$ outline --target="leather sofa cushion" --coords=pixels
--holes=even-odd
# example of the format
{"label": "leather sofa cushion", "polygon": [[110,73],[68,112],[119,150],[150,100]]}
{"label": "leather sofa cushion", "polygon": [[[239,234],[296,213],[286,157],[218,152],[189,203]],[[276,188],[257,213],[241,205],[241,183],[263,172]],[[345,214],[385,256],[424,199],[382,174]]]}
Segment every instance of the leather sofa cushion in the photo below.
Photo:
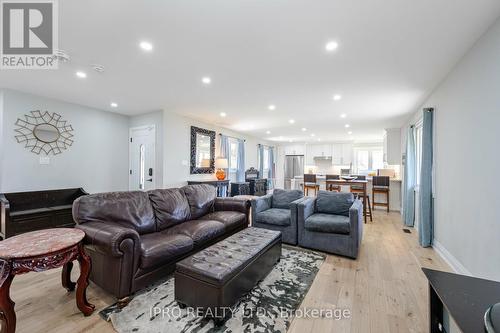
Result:
{"label": "leather sofa cushion", "polygon": [[190,208],[191,215],[190,216],[191,219],[196,219],[212,211],[214,203],[216,196],[216,189],[214,186],[207,184],[200,184],[198,185],[191,185],[185,186],[181,189],[184,193],[188,201]]}
{"label": "leather sofa cushion", "polygon": [[290,190],[276,189],[273,191],[272,202],[272,208],[289,209],[290,209],[290,204],[294,201],[303,197],[303,192],[299,190]]}
{"label": "leather sofa cushion", "polygon": [[272,208],[261,212],[256,215],[256,222],[261,223],[282,226],[287,226],[291,225],[291,213],[290,209]]}
{"label": "leather sofa cushion", "polygon": [[94,194],[82,196],[75,200],[73,204],[73,217],[76,223],[80,224],[87,222],[104,222],[115,223],[125,227],[133,228],[140,234],[154,232],[156,229],[154,213],[147,193],[140,191],[132,191],[128,192],[113,192]]}
{"label": "leather sofa cushion", "polygon": [[216,212],[210,213],[200,218],[204,220],[213,220],[218,221],[224,224],[226,231],[235,229],[239,227],[244,226],[246,222],[246,216],[244,213],[233,211],[218,211]]}
{"label": "leather sofa cushion", "polygon": [[335,192],[323,191],[319,191],[316,201],[315,211],[319,213],[332,214],[345,216],[349,217],[349,211],[354,201],[354,197],[352,193]]}
{"label": "leather sofa cushion", "polygon": [[188,236],[177,234],[168,234],[161,232],[155,232],[157,233],[152,233],[141,236],[141,251],[139,264],[141,268],[145,269],[154,267],[173,261],[177,258],[191,251],[194,246],[193,240]]}
{"label": "leather sofa cushion", "polygon": [[190,207],[186,197],[181,189],[173,188],[171,189],[157,189],[148,192],[156,218],[156,222],[157,230],[160,231],[180,223],[189,219],[190,215]]}
{"label": "leather sofa cushion", "polygon": [[162,232],[172,235],[172,234],[177,234],[184,235],[190,237],[193,241],[195,247],[201,246],[211,241],[220,236],[224,233],[225,228],[223,223],[217,221],[209,220],[190,220],[170,228]]}
{"label": "leather sofa cushion", "polygon": [[350,230],[350,218],[345,216],[319,213],[316,213],[307,218],[304,226],[306,230],[326,233],[345,234],[349,234]]}

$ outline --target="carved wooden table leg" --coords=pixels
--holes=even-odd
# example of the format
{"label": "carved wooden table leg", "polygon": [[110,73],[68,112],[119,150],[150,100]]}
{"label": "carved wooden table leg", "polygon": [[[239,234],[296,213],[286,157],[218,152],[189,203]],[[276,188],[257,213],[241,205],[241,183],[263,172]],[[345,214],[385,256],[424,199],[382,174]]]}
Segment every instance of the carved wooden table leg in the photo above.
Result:
{"label": "carved wooden table leg", "polygon": [[62,286],[70,292],[74,290],[76,285],[76,283],[72,282],[71,279],[71,272],[73,265],[73,263],[74,262],[70,261],[63,266],[62,275]]}
{"label": "carved wooden table leg", "polygon": [[80,243],[78,247],[79,252],[78,256],[78,260],[80,265],[80,275],[77,281],[76,299],[77,305],[80,310],[85,316],[89,316],[94,310],[95,306],[89,303],[86,296],[86,290],[89,284],[89,276],[91,268],[91,263],[90,258],[84,251],[83,244]]}
{"label": "carved wooden table leg", "polygon": [[0,279],[0,305],[1,317],[3,321],[1,333],[14,333],[16,328],[16,315],[14,309],[15,303],[11,300],[10,295],[10,286],[15,275],[11,274],[10,264],[5,261],[1,260],[0,265],[2,266],[0,270],[1,272]]}

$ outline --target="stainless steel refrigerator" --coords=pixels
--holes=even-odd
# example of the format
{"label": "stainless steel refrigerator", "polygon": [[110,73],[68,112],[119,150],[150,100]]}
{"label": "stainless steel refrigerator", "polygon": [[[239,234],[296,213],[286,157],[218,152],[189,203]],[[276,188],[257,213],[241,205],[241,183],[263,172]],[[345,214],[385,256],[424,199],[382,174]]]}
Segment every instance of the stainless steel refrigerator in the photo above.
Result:
{"label": "stainless steel refrigerator", "polygon": [[303,177],[304,173],[304,155],[286,155],[285,158],[284,169],[285,167],[284,174],[285,175],[284,182],[284,189],[291,189],[291,181],[295,176],[299,176]]}

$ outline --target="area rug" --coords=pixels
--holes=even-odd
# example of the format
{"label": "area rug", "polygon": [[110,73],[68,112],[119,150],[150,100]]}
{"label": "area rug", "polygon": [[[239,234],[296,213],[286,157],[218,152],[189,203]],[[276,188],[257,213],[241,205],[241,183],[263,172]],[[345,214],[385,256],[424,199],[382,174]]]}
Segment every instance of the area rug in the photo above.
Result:
{"label": "area rug", "polygon": [[111,321],[116,331],[120,333],[133,332],[195,333],[236,332],[286,332],[293,317],[293,311],[299,307],[325,258],[322,254],[297,248],[283,246],[281,259],[267,277],[262,281],[240,300],[231,311],[232,315],[222,326],[215,326],[213,320],[198,316],[188,309],[180,309],[174,298],[174,279],[172,274],[166,280],[158,283],[136,294],[129,304],[125,308],[120,309],[113,305],[101,311],[100,315],[105,319]]}

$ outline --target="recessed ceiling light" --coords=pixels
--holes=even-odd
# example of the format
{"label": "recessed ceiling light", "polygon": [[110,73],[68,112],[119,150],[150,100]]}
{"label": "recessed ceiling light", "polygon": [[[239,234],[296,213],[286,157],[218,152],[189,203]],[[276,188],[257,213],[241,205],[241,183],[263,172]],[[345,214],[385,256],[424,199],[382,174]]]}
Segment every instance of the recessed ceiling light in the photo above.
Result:
{"label": "recessed ceiling light", "polygon": [[279,140],[283,140],[283,136],[279,136]]}
{"label": "recessed ceiling light", "polygon": [[311,133],[310,136],[313,137],[316,135],[313,133]]}
{"label": "recessed ceiling light", "polygon": [[333,96],[333,100],[338,101],[342,99],[342,96],[338,94],[336,94]]}
{"label": "recessed ceiling light", "polygon": [[220,112],[220,116],[222,117],[226,117],[228,115],[224,112]]}
{"label": "recessed ceiling light", "polygon": [[266,133],[267,134],[271,134],[271,131],[267,130]]}
{"label": "recessed ceiling light", "polygon": [[114,102],[110,103],[110,106],[114,108],[117,108],[118,106],[118,104]]}
{"label": "recessed ceiling light", "polygon": [[141,49],[143,49],[145,51],[152,51],[153,47],[153,45],[151,43],[146,41],[141,41],[139,45]]}
{"label": "recessed ceiling light", "polygon": [[209,77],[203,77],[202,79],[202,83],[206,85],[212,84],[211,83],[211,78]]}
{"label": "recessed ceiling light", "polygon": [[304,132],[307,131],[307,128],[303,127],[301,130]]}
{"label": "recessed ceiling light", "polygon": [[345,118],[348,116],[344,113],[340,115],[341,118]]}
{"label": "recessed ceiling light", "polygon": [[292,143],[293,141],[293,139],[289,139],[289,142]]}
{"label": "recessed ceiling light", "polygon": [[77,71],[76,74],[77,77],[82,78],[86,78],[87,76],[87,74],[85,72],[81,71]]}
{"label": "recessed ceiling light", "polygon": [[271,111],[276,109],[276,106],[272,104],[268,106],[268,109],[271,110]]}
{"label": "recessed ceiling light", "polygon": [[326,43],[325,47],[326,51],[331,52],[337,49],[338,47],[338,43],[335,41],[328,41],[330,42]]}
{"label": "recessed ceiling light", "polygon": [[352,135],[354,133],[352,131],[348,131],[348,135]]}
{"label": "recessed ceiling light", "polygon": [[294,124],[295,122],[295,120],[294,119],[290,119],[289,122],[290,124]]}
{"label": "recessed ceiling light", "polygon": [[351,126],[349,124],[345,124],[344,126],[345,128],[349,128]]}
{"label": "recessed ceiling light", "polygon": [[321,141],[321,138],[318,138],[317,141]]}

